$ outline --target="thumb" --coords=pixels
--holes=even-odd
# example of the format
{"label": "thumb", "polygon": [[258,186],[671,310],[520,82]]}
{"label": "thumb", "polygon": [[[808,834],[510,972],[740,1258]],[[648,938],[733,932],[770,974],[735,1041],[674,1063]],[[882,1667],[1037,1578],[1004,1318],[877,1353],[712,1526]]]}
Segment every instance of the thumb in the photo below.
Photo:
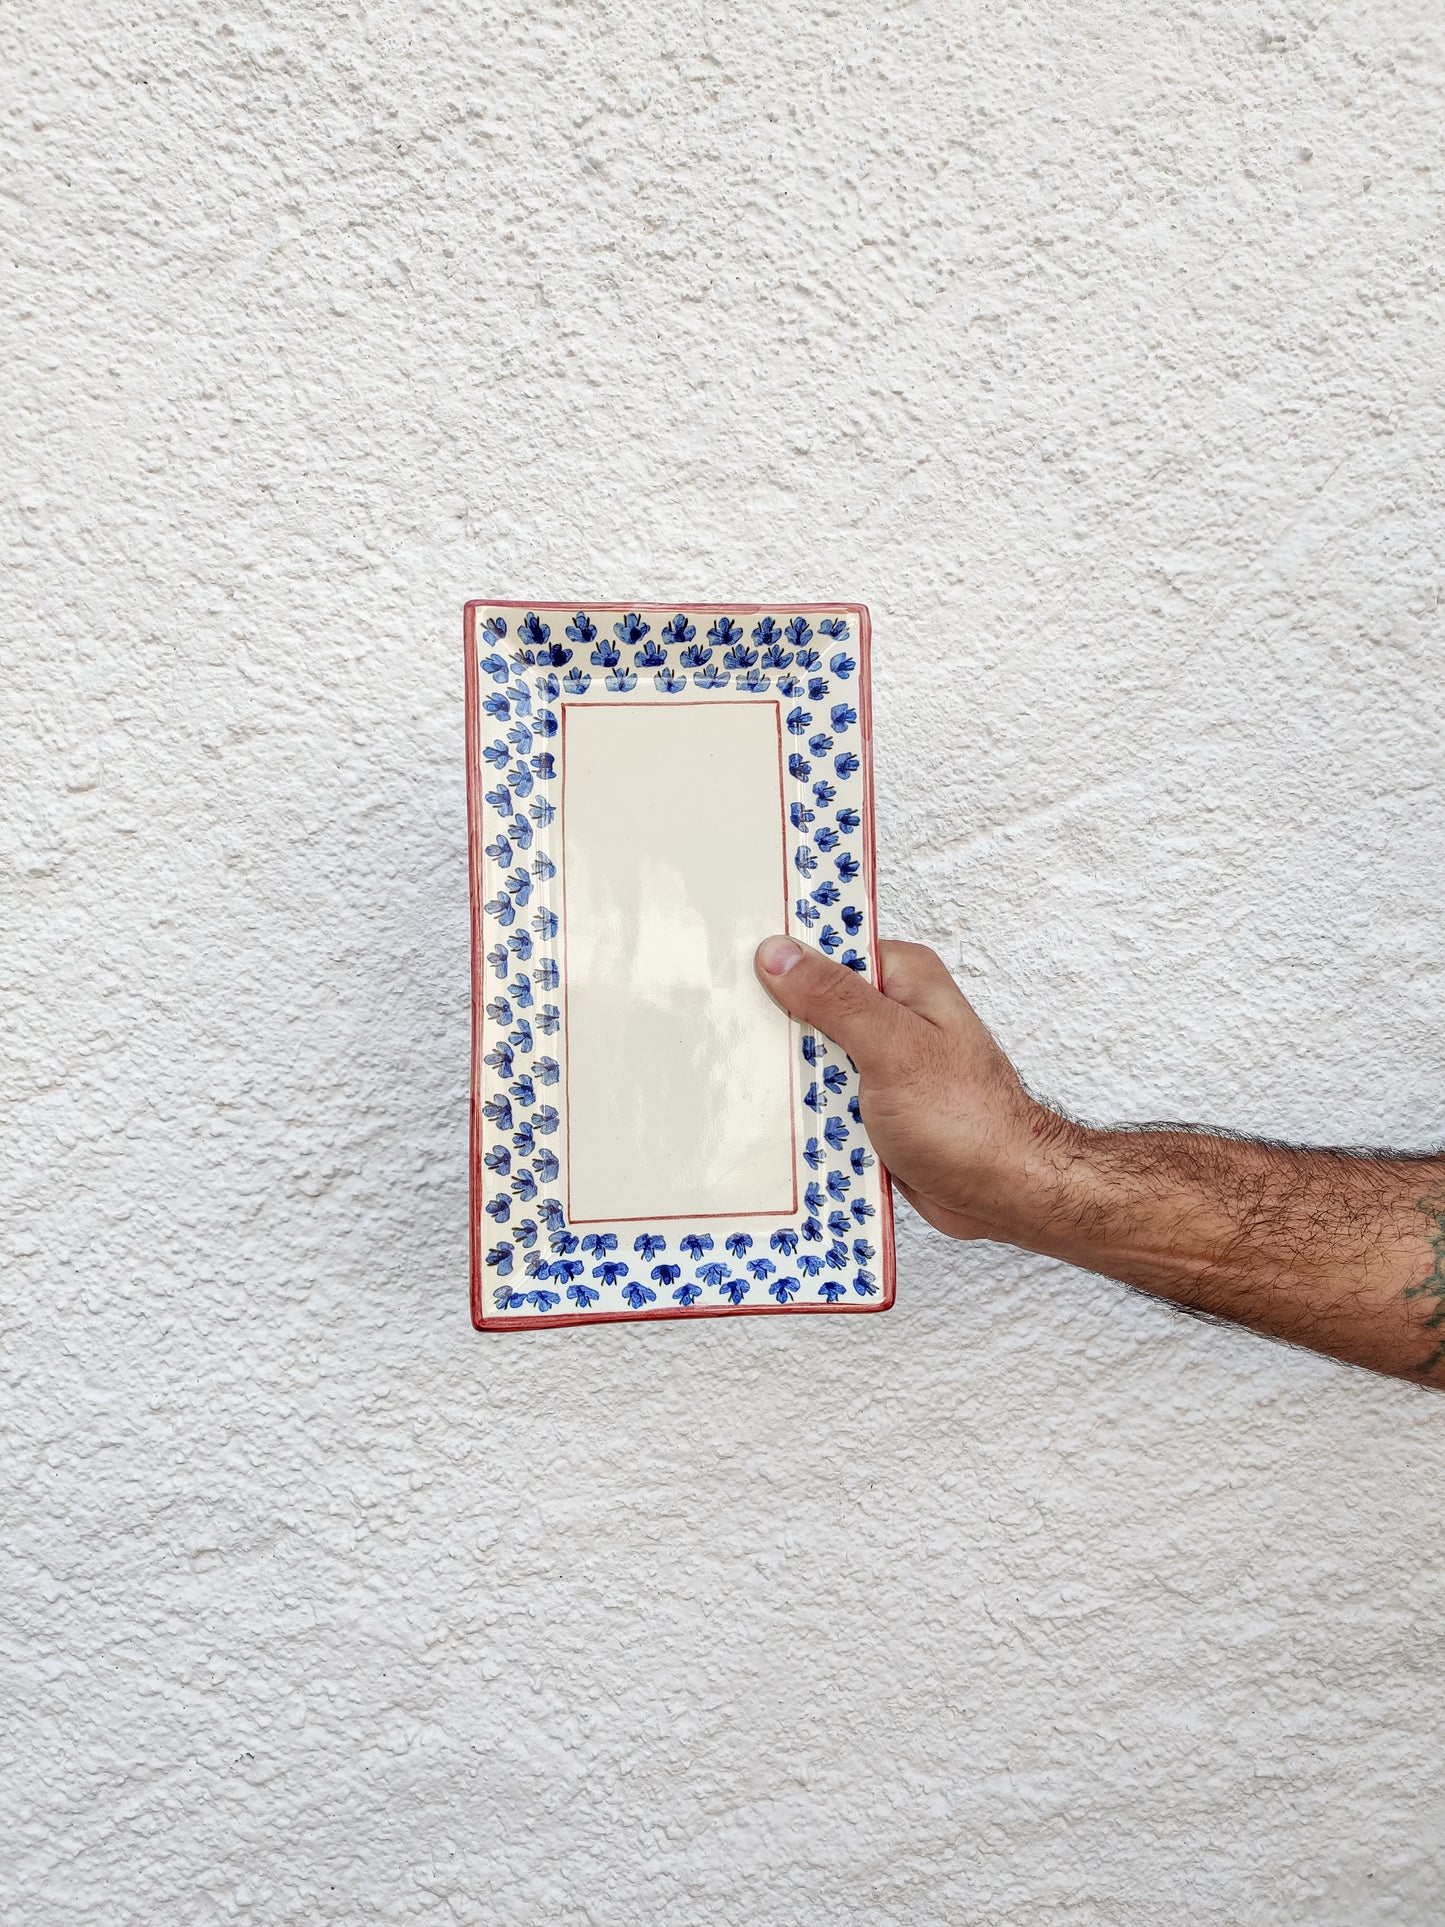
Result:
{"label": "thumb", "polygon": [[920,1019],[879,992],[856,973],[785,937],[773,936],[761,942],[755,956],[755,970],[765,990],[790,1015],[817,1028],[844,1049],[862,1072],[897,1056]]}

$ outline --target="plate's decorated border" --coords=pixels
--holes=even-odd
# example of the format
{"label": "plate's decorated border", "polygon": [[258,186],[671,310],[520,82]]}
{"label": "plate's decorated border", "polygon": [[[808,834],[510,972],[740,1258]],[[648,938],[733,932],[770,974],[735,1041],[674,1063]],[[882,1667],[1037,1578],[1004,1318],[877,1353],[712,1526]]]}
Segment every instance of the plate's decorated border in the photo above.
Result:
{"label": "plate's decorated border", "polygon": [[[472,987],[472,1082],[470,1156],[470,1239],[472,1320],[478,1329],[535,1328],[588,1323],[748,1315],[777,1315],[785,1311],[870,1312],[889,1308],[895,1297],[895,1269],[891,1188],[886,1170],[878,1165],[877,1249],[868,1256],[877,1259],[879,1274],[876,1287],[866,1269],[857,1290],[869,1292],[863,1302],[852,1302],[839,1291],[823,1299],[777,1296],[762,1302],[700,1302],[701,1292],[691,1290],[678,1305],[656,1305],[657,1293],[644,1287],[633,1287],[627,1298],[629,1309],[561,1310],[557,1293],[528,1291],[525,1281],[518,1284],[512,1303],[544,1297],[550,1302],[535,1316],[512,1310],[489,1316],[485,1296],[488,1282],[496,1282],[495,1249],[483,1256],[489,1232],[484,1224],[484,1109],[490,1110],[484,1090],[483,1015],[486,990],[488,923],[496,920],[499,901],[487,902],[483,784],[489,779],[483,769],[482,724],[486,676],[505,690],[514,674],[520,682],[539,667],[545,675],[551,663],[546,649],[534,652],[542,658],[534,663],[528,640],[535,644],[542,639],[533,612],[572,608],[600,616],[621,616],[624,626],[635,614],[659,620],[663,611],[684,610],[688,619],[726,619],[746,625],[742,635],[757,621],[770,617],[782,624],[797,616],[821,621],[831,617],[853,618],[857,624],[857,638],[845,637],[848,647],[857,651],[856,723],[862,750],[861,769],[854,772],[861,780],[863,801],[861,831],[862,875],[853,880],[868,908],[868,927],[862,955],[847,949],[842,954],[848,960],[878,981],[875,826],[874,821],[870,656],[871,628],[868,610],[862,604],[821,601],[799,604],[656,602],[633,604],[596,602],[583,598],[532,598],[524,602],[477,597],[464,607],[464,635],[468,813],[471,887]],[[812,1105],[819,1113],[850,1081],[841,1066],[826,1061],[841,1054],[823,1038],[805,1037],[803,1046],[806,1062],[827,1071],[829,1079],[822,1103]],[[515,631],[498,650],[492,638],[478,638],[478,624],[482,612],[519,612]],[[597,1239],[582,1239],[583,1247],[608,1270],[628,1268],[606,1265],[606,1251],[590,1249]],[[811,1139],[807,1161],[815,1172],[826,1155]],[[794,815],[799,805],[792,805],[790,851],[796,851],[796,838],[803,828]],[[699,644],[704,666],[693,680],[717,675],[705,662],[711,651]],[[551,759],[544,750],[530,760],[550,775]],[[621,664],[619,693],[635,685],[636,677],[627,680],[627,663]],[[811,1199],[818,1186],[809,1184],[809,1212],[819,1211],[826,1206]],[[837,955],[842,940],[841,933],[832,933],[837,940],[828,947]],[[857,1117],[855,1095],[847,1107],[855,1122]],[[479,648],[487,647],[488,661],[482,661]],[[515,654],[519,644],[526,655],[520,661]],[[616,668],[607,678],[609,688],[618,672]],[[663,635],[663,643],[683,638]],[[729,1267],[717,1264],[714,1269],[726,1273]],[[693,1252],[693,1259],[700,1262],[704,1253]],[[597,1293],[590,1293],[587,1302],[595,1302]],[[642,646],[651,651],[656,645],[648,642]],[[569,693],[559,684],[559,696]]]}

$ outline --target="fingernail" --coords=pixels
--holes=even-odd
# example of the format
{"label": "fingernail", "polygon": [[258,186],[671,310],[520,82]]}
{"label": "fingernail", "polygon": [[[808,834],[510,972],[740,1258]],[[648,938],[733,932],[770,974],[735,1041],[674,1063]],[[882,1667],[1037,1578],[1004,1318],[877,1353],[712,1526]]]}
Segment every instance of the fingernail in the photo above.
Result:
{"label": "fingernail", "polygon": [[801,950],[796,944],[783,937],[772,937],[765,940],[759,947],[757,955],[762,968],[768,975],[783,976],[801,959]]}

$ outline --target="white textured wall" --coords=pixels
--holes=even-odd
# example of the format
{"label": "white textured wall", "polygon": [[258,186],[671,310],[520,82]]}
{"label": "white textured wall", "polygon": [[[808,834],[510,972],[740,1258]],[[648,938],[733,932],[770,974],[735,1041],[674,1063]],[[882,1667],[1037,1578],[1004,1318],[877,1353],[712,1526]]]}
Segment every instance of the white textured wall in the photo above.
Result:
{"label": "white textured wall", "polygon": [[1436,0],[922,0],[916,5],[302,5],[133,6],[35,0],[5,16],[4,725],[5,1248],[3,1921],[22,1927],[389,1922],[627,1926],[1436,1924],[1445,1863],[1445,1400],[1202,1324],[1057,1265],[902,1227],[898,1308],[884,1319],[744,1321],[481,1338],[466,1323],[467,994],[460,613],[466,595],[863,596],[875,616],[884,924],[940,946],[1036,1086],[1093,1117],[1180,1116],[1312,1139],[1426,1144],[1445,1134],[1442,142],[1445,30]]}

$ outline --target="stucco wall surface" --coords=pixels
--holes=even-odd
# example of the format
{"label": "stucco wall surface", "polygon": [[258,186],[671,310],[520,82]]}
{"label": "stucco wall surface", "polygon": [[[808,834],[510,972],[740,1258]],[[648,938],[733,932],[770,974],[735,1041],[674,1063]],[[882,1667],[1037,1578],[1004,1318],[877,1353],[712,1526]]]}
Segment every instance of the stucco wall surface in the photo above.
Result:
{"label": "stucco wall surface", "polygon": [[466,595],[861,597],[873,606],[884,926],[939,946],[1035,1087],[1091,1118],[1183,1117],[1308,1140],[1425,1146],[1445,1136],[1442,170],[1445,26],[1434,0],[843,4],[155,5],[36,0],[4,15],[3,745],[3,1919],[20,1927],[394,1922],[729,1927],[1436,1923],[1445,1911],[1444,1400],[1196,1321],[1062,1266],[901,1227],[899,1304],[888,1316],[477,1337],[466,1314],[467,933],[459,610]]}

